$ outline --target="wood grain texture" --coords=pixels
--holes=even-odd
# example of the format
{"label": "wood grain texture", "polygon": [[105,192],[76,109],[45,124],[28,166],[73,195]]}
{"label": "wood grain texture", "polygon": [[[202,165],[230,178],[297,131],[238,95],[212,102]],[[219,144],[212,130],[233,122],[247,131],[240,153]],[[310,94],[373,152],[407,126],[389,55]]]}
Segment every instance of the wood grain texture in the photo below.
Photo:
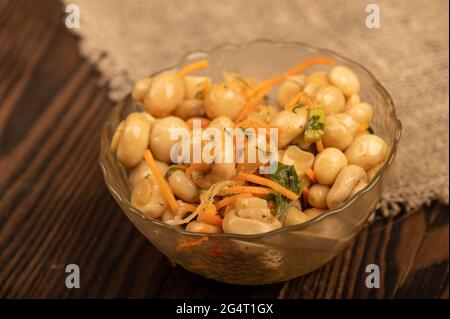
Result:
{"label": "wood grain texture", "polygon": [[[77,38],[63,27],[63,9],[58,1],[45,0],[39,1],[21,0],[17,1],[0,1],[0,273],[0,297],[12,298],[227,298],[448,298],[448,207],[437,203],[411,214],[376,222],[364,229],[347,250],[323,267],[305,276],[283,283],[258,287],[237,287],[203,279],[178,267],[172,267],[165,257],[139,233],[120,210],[106,189],[98,164],[99,130],[112,106],[107,97],[107,88],[98,86],[99,73],[77,53]],[[381,271],[381,289],[367,289],[365,285],[365,266],[372,263],[379,264]],[[81,271],[81,289],[65,288],[65,266],[71,263],[79,264]]]}

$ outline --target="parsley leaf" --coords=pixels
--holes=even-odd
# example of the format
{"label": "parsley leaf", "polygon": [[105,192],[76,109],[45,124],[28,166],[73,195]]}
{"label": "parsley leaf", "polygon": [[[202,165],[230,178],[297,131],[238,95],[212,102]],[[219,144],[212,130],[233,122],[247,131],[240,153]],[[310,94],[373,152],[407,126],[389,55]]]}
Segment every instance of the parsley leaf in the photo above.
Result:
{"label": "parsley leaf", "polygon": [[283,214],[284,213],[285,213],[288,207],[289,201],[283,196],[279,193],[277,192],[273,192],[275,193],[271,193],[266,196],[266,200],[268,200],[275,201],[277,210],[276,213],[276,218],[277,218]]}
{"label": "parsley leaf", "polygon": [[295,169],[293,165],[286,165],[278,161],[277,169],[274,173],[269,175],[269,178],[274,181],[296,193],[299,194],[300,190],[300,185],[298,177]]}
{"label": "parsley leaf", "polygon": [[[274,173],[269,175],[269,179],[270,179],[289,189],[299,195],[304,185],[304,180],[299,180],[294,166],[290,165],[286,165],[282,163],[278,162],[277,169]],[[275,201],[277,209],[276,212],[276,216],[277,218],[287,211],[290,200],[276,191],[266,196],[266,199],[269,200]]]}

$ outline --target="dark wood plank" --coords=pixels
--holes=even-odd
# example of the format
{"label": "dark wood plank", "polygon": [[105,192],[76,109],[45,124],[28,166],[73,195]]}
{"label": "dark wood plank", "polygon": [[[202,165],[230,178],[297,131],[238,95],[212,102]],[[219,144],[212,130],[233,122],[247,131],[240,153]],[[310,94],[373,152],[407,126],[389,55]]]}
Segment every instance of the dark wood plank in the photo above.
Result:
{"label": "dark wood plank", "polygon": [[[59,1],[45,0],[38,1],[21,0],[17,1],[0,1],[0,141],[0,256],[0,297],[15,298],[155,298],[412,298],[421,297],[448,298],[448,206],[435,203],[412,214],[381,220],[365,227],[346,250],[325,266],[311,273],[288,282],[258,287],[239,287],[208,280],[188,272],[179,266],[175,267],[135,229],[112,199],[105,186],[98,166],[99,130],[113,104],[107,99],[107,88],[98,86],[99,75],[92,65],[78,55],[78,39],[63,26],[63,10]],[[67,289],[65,285],[65,266],[71,263],[79,264],[81,271],[81,289]],[[381,270],[381,289],[368,289],[365,285],[365,266],[372,263],[379,265]]]}

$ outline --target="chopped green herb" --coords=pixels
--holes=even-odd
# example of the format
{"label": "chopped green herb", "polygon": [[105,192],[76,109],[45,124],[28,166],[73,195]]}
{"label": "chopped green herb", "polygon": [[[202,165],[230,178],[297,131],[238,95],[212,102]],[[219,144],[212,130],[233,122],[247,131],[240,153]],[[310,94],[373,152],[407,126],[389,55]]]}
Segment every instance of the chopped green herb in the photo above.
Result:
{"label": "chopped green herb", "polygon": [[[277,170],[272,174],[268,175],[270,179],[289,189],[299,195],[304,185],[304,180],[299,180],[294,166],[290,165],[286,165],[282,163],[278,162]],[[279,193],[277,191],[266,196],[266,200],[274,200],[276,204],[277,210],[276,216],[277,218],[283,214],[287,209],[290,200]]]}
{"label": "chopped green herb", "polygon": [[301,190],[300,187],[301,186],[295,169],[293,165],[286,165],[278,161],[277,169],[274,173],[269,175],[269,179],[270,179],[289,189],[297,194],[299,194]]}
{"label": "chopped green herb", "polygon": [[325,123],[325,110],[322,106],[317,108],[314,108],[309,111],[308,120],[306,125],[306,129],[304,135],[304,140],[307,142],[315,142],[319,140],[324,133]]}
{"label": "chopped green herb", "polygon": [[284,197],[284,196],[277,192],[273,192],[275,193],[271,193],[266,196],[266,200],[270,200],[275,201],[276,205],[276,218],[280,217],[283,213],[285,213],[288,207],[289,201],[289,200]]}

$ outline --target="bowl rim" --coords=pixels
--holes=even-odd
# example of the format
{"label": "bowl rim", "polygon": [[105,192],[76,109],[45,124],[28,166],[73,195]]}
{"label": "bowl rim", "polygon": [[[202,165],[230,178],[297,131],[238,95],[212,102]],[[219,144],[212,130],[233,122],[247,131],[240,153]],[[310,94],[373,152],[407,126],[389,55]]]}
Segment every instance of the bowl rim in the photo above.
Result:
{"label": "bowl rim", "polygon": [[321,52],[337,58],[351,65],[355,65],[367,74],[371,79],[375,85],[381,92],[390,108],[390,115],[394,120],[396,125],[392,144],[390,147],[389,152],[385,161],[378,171],[365,187],[352,197],[344,202],[342,206],[329,210],[322,214],[313,218],[306,222],[296,225],[286,226],[264,233],[248,235],[228,233],[196,233],[187,231],[168,224],[156,218],[148,217],[132,206],[129,200],[123,200],[116,189],[109,182],[110,174],[103,163],[104,150],[109,148],[109,144],[104,146],[104,138],[107,138],[107,124],[112,115],[119,107],[121,103],[125,103],[130,97],[130,93],[122,99],[118,101],[108,116],[106,121],[101,131],[101,147],[99,159],[99,163],[104,176],[105,183],[108,189],[116,201],[126,206],[127,209],[146,221],[152,223],[164,228],[168,231],[172,231],[184,236],[201,237],[224,237],[232,239],[243,240],[259,239],[265,237],[273,236],[285,232],[299,231],[328,217],[341,212],[346,209],[366,193],[372,190],[379,181],[389,166],[391,166],[396,154],[402,131],[402,124],[396,114],[395,105],[392,98],[387,91],[380,83],[376,77],[365,67],[358,63],[334,51],[327,49],[310,45],[304,42],[296,41],[284,41],[258,38],[250,41],[235,43],[227,43],[216,46],[208,50],[198,50],[190,51],[182,56],[176,63],[152,73],[150,77],[163,71],[176,69],[188,61],[207,57],[212,53],[224,49],[231,49],[236,50],[249,45],[261,43],[280,46],[284,46],[288,45],[300,47],[311,52]]}

